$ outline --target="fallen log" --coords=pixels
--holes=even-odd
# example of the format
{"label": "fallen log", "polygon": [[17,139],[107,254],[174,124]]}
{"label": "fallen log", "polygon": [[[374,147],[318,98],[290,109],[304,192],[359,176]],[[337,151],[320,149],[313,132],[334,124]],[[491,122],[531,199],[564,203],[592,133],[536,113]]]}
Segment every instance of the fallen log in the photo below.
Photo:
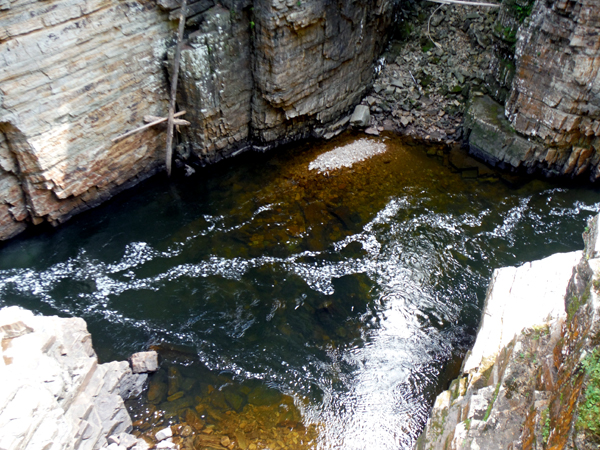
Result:
{"label": "fallen log", "polygon": [[473,1],[455,0],[427,0],[434,3],[449,4],[464,5],[473,6],[496,7],[501,7],[500,3],[495,3],[477,2]]}
{"label": "fallen log", "polygon": [[[159,116],[148,115],[144,116],[144,118],[145,123],[151,123],[159,120],[164,118]],[[173,124],[175,125],[184,126],[188,126],[192,124],[188,121],[181,119],[174,118]],[[165,120],[169,119],[165,117],[164,120]],[[175,114],[174,117],[176,116]]]}
{"label": "fallen log", "polygon": [[166,145],[166,155],[165,162],[168,176],[171,175],[172,156],[173,128],[174,113],[176,104],[177,83],[178,77],[181,49],[186,17],[186,10],[187,0],[182,0],[181,8],[179,18],[179,23],[177,39],[173,65],[170,99],[168,119]]}
{"label": "fallen log", "polygon": [[[130,131],[124,134],[111,139],[112,142],[116,142],[138,132],[156,125],[168,121],[168,117],[160,118],[157,117],[154,121],[143,126]],[[186,113],[186,111],[181,111],[173,115],[174,117],[178,117]]]}

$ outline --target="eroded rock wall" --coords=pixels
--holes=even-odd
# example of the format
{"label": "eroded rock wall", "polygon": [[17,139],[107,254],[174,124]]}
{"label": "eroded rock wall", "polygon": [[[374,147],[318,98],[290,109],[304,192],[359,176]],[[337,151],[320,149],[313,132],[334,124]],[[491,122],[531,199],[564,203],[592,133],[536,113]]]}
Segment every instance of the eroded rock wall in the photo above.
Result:
{"label": "eroded rock wall", "polygon": [[349,108],[360,101],[368,89],[373,77],[373,62],[387,41],[385,32],[393,17],[394,1],[390,0],[323,1],[319,0],[255,0],[254,5],[255,28],[254,35],[255,58],[254,65],[255,95],[253,99],[252,118],[253,137],[267,146],[280,142],[311,135],[320,136],[336,130],[342,124],[334,124],[346,114]]}
{"label": "eroded rock wall", "polygon": [[[154,173],[164,163],[164,126],[154,127],[114,143],[111,139],[144,124],[144,115],[166,116],[169,87],[167,53],[173,46],[179,0],[135,0],[127,3],[114,0],[50,0],[42,2],[27,0],[0,1],[0,240],[12,237],[31,224],[63,222],[77,212],[101,202],[119,190]],[[346,125],[350,108],[361,100],[372,79],[374,61],[382,49],[397,0],[302,0],[189,0],[178,93],[178,109],[188,111],[185,117],[192,124],[176,135],[179,157],[209,163],[252,147],[265,149],[308,136],[332,136]]]}
{"label": "eroded rock wall", "polygon": [[47,1],[11,0],[0,5],[0,239],[6,239],[23,230],[27,223],[62,222],[76,212],[111,196],[119,187],[153,173],[160,163],[164,145],[159,130],[150,129],[113,144],[110,139],[143,124],[144,114],[164,115],[167,109],[166,82],[161,62],[166,51],[166,41],[172,34],[165,14],[160,12],[154,2],[146,0],[123,2],[112,0],[51,0]]}
{"label": "eroded rock wall", "polygon": [[179,150],[182,157],[197,156],[205,164],[252,147],[263,150],[309,136],[330,137],[340,132],[348,122],[349,109],[361,100],[372,82],[374,61],[383,49],[397,0],[360,1],[286,0],[231,0],[217,4],[209,0],[191,3],[196,17],[186,22],[187,37],[182,51],[178,105],[190,113],[186,117],[193,125],[182,131],[182,141]]}
{"label": "eroded rock wall", "polygon": [[540,144],[536,150],[526,155],[523,164],[530,167],[537,166],[542,168],[548,173],[577,176],[589,172],[593,181],[600,176],[600,84],[600,9],[596,0],[538,0],[529,19],[529,25],[521,27],[516,45],[516,71],[506,109],[507,117],[516,131]]}
{"label": "eroded rock wall", "polygon": [[185,116],[193,125],[182,129],[180,151],[185,160],[192,154],[200,158],[203,163],[214,162],[250,145],[251,103],[254,88],[252,68],[253,55],[252,55],[249,1],[243,3],[233,2],[227,7],[211,2],[200,2],[195,10],[199,11],[197,18],[188,21],[188,37],[181,53],[180,73],[178,87],[178,108],[191,112]]}

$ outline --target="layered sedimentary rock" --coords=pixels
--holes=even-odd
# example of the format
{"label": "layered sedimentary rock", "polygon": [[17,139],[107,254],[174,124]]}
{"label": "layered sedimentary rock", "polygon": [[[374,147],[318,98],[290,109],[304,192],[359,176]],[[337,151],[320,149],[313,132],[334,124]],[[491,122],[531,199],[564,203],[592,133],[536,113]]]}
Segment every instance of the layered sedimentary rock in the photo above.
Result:
{"label": "layered sedimentary rock", "polygon": [[585,356],[597,343],[600,336],[600,295],[597,287],[600,283],[600,240],[597,217],[591,221],[585,234],[586,248],[582,258],[576,253],[557,255],[516,268],[506,268],[495,271],[487,294],[484,312],[475,345],[463,365],[463,375],[452,382],[450,389],[437,397],[430,419],[415,448],[420,450],[431,449],[534,449],[595,448],[584,429],[576,425],[578,409],[585,391],[586,376],[581,363]]}
{"label": "layered sedimentary rock", "polygon": [[196,155],[204,162],[211,162],[250,147],[265,149],[308,136],[329,137],[340,131],[348,122],[348,112],[364,95],[373,77],[373,63],[386,41],[386,30],[391,22],[396,1],[360,1],[352,2],[312,0],[257,0],[252,1],[228,1],[211,7],[211,1],[193,3],[195,17],[187,22],[187,37],[182,53],[178,105],[190,113],[185,117],[194,124],[183,132],[180,152],[183,156]]}
{"label": "layered sedimentary rock", "polygon": [[181,65],[178,88],[178,104],[180,108],[190,112],[185,116],[193,125],[182,129],[182,143],[179,148],[185,158],[192,154],[200,158],[204,163],[212,162],[249,146],[249,141],[251,122],[251,101],[253,93],[253,85],[251,33],[248,5],[249,1],[229,4],[229,8],[206,1],[192,4],[200,14],[188,22],[188,30],[189,34],[181,53]]}
{"label": "layered sedimentary rock", "polygon": [[26,223],[61,222],[76,212],[109,197],[121,186],[155,171],[160,160],[161,135],[159,131],[151,129],[115,143],[110,139],[143,123],[144,114],[164,115],[167,110],[165,81],[161,61],[166,50],[165,39],[170,36],[169,23],[153,2],[145,1],[119,2],[115,0],[54,0],[42,2],[22,0],[3,3],[0,14],[0,239],[6,239],[22,230]]}
{"label": "layered sedimentary rock", "polygon": [[254,74],[256,93],[253,103],[252,122],[253,134],[261,142],[268,144],[311,134],[321,136],[327,132],[327,126],[345,115],[350,107],[359,102],[368,88],[373,76],[372,63],[386,42],[385,32],[393,17],[394,0],[323,1],[317,0],[256,0],[254,8],[255,23],[254,44],[256,51]]}
{"label": "layered sedimentary rock", "polygon": [[147,374],[133,374],[128,362],[113,362],[99,365],[85,323],[82,319],[34,316],[31,312],[17,307],[0,309],[0,378],[3,384],[0,393],[0,449],[43,449],[52,450],[75,449],[88,450],[97,449],[107,444],[108,437],[126,444],[122,448],[148,449],[147,444],[126,433],[131,429],[131,420],[122,400],[139,395],[146,378]]}
{"label": "layered sedimentary rock", "polygon": [[[505,113],[514,132],[532,143],[529,149],[521,152],[517,159],[508,160],[493,146],[481,149],[488,154],[489,159],[506,163],[514,167],[524,167],[531,171],[540,169],[548,175],[560,175],[575,176],[586,174],[594,181],[600,176],[600,57],[600,11],[596,0],[537,0],[533,6],[532,13],[520,27],[518,33],[513,22],[508,24],[498,23],[498,33],[508,40],[514,39],[516,44],[514,58],[516,69],[503,55],[497,59],[496,75],[509,76],[513,71],[512,89],[507,101]],[[524,18],[528,4],[521,8],[513,1],[505,0],[506,8],[511,9]]]}
{"label": "layered sedimentary rock", "polygon": [[516,52],[519,62],[511,94],[506,106],[508,117],[516,131],[525,135],[539,138],[543,143],[544,150],[531,156],[536,162],[540,162],[562,174],[580,174],[589,169],[593,172],[591,177],[596,180],[600,175],[598,167],[600,143],[600,10],[595,0],[582,0],[572,1],[556,0],[551,2],[538,1],[531,18],[531,23],[519,36]]}

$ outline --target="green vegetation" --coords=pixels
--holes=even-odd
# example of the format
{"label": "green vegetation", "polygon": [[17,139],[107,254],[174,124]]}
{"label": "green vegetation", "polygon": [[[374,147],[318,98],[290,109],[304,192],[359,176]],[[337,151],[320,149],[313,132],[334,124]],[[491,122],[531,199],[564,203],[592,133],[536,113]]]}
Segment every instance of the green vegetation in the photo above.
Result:
{"label": "green vegetation", "polygon": [[489,404],[484,417],[483,420],[486,421],[488,420],[493,408],[493,406],[498,396],[501,383],[499,382],[496,386],[495,390],[494,391],[492,399]]}
{"label": "green vegetation", "polygon": [[577,426],[600,440],[600,350],[597,346],[592,353],[587,355],[581,363],[588,377],[587,388],[586,388],[584,401],[579,405],[579,414]]}
{"label": "green vegetation", "polygon": [[547,443],[550,433],[550,423],[549,410],[545,408],[542,412],[540,421],[542,425],[542,435],[544,443]]}
{"label": "green vegetation", "polygon": [[549,335],[550,331],[548,323],[543,325],[534,325],[532,328],[526,329],[523,332],[524,335],[531,338],[531,339],[536,341],[540,339],[541,337]]}
{"label": "green vegetation", "polygon": [[514,16],[519,23],[523,23],[525,19],[531,15],[535,1],[536,0],[514,0],[508,5],[512,10]]}
{"label": "green vegetation", "polygon": [[473,419],[469,418],[465,420],[465,428],[468,432],[469,429],[470,431],[471,421]]}
{"label": "green vegetation", "polygon": [[567,316],[569,320],[574,316],[581,307],[587,304],[591,293],[592,283],[589,283],[584,291],[579,298],[573,294],[568,302],[567,309]]}
{"label": "green vegetation", "polygon": [[496,35],[508,43],[514,45],[517,40],[517,35],[518,27],[505,26],[503,27],[499,21],[496,25],[494,30]]}
{"label": "green vegetation", "polygon": [[425,40],[422,40],[421,44],[421,48],[424,53],[428,52],[430,50],[434,47],[434,43],[429,39]]}

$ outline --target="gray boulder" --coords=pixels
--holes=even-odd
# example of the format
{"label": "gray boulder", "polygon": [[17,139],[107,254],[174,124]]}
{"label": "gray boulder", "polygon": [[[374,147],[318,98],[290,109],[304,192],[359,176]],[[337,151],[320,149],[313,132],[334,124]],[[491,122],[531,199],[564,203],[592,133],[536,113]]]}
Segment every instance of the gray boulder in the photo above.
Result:
{"label": "gray boulder", "polygon": [[366,127],[370,125],[370,121],[371,117],[370,114],[369,107],[365,105],[357,105],[351,117],[350,122],[352,126],[357,127]]}

